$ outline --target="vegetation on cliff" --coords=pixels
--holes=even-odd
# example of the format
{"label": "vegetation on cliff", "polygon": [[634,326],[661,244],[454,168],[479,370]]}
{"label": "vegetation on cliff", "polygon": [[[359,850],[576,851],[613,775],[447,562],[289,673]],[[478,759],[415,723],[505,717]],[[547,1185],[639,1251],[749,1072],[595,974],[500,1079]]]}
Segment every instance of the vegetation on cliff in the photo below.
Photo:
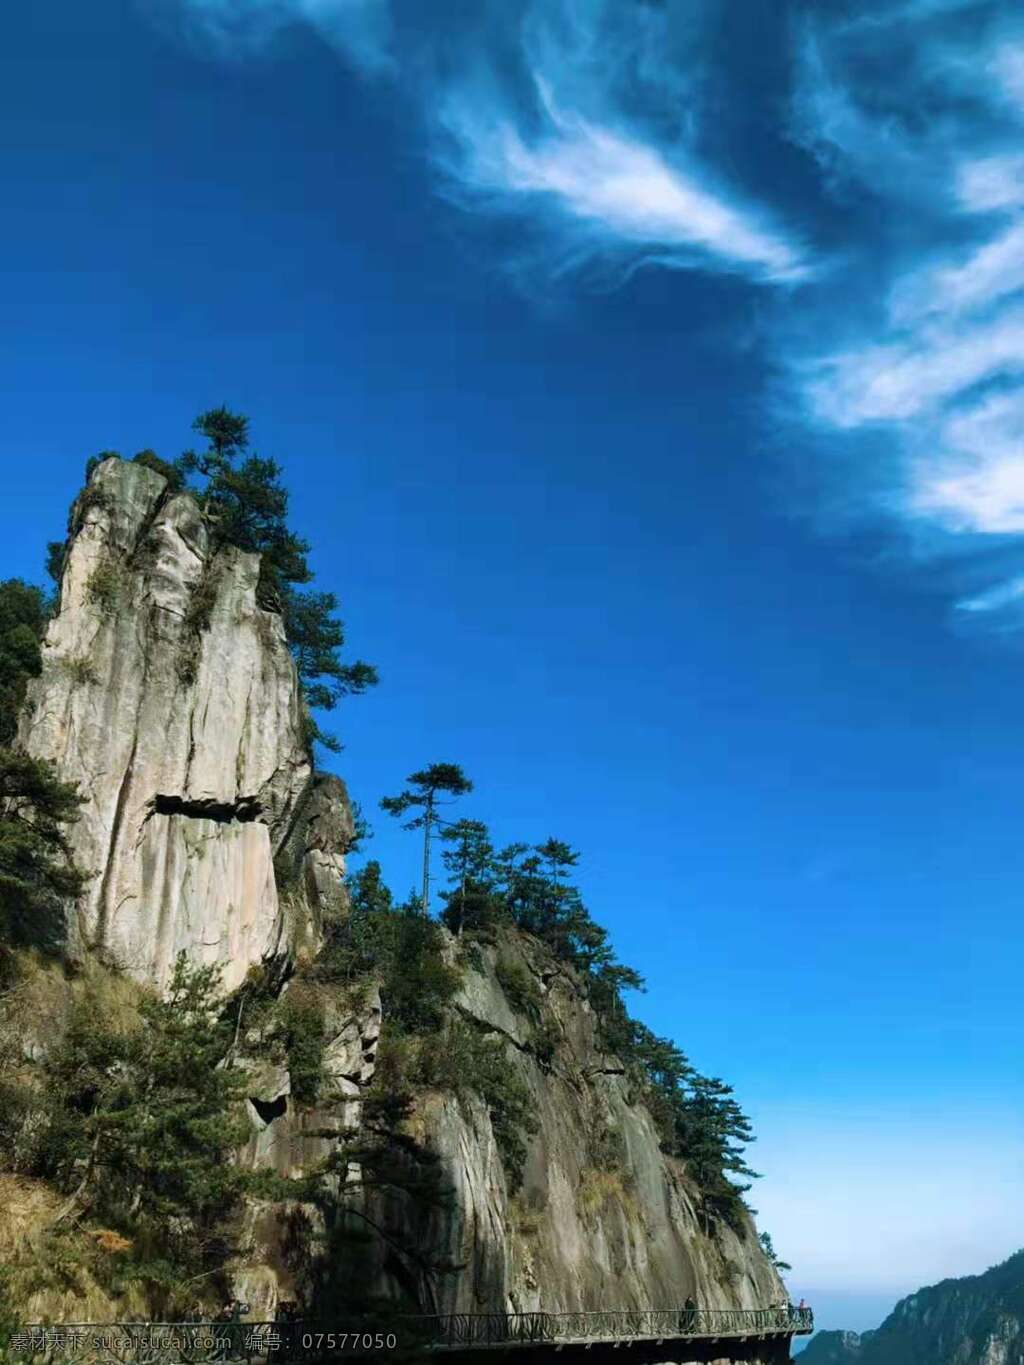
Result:
{"label": "vegetation on cliff", "polygon": [[86,878],[72,863],[65,828],[77,816],[81,802],[73,786],[60,782],[49,765],[29,756],[14,745],[18,717],[28,680],[41,672],[41,643],[47,619],[47,605],[42,591],[15,579],[0,583],[0,943],[21,941],[31,931],[35,937],[53,944],[59,943],[63,904],[80,892]]}
{"label": "vegetation on cliff", "polygon": [[[216,971],[179,961],[164,997],[128,982],[117,1010],[108,1008],[117,974],[90,964],[42,1055],[29,1059],[15,1046],[0,1063],[0,1159],[14,1175],[41,1182],[61,1197],[46,1233],[49,1260],[71,1278],[84,1271],[118,1294],[144,1284],[149,1302],[173,1313],[219,1291],[236,1248],[242,1211],[249,1197],[284,1198],[318,1207],[333,1257],[358,1244],[366,1190],[399,1192],[427,1211],[446,1201],[435,1156],[415,1134],[416,1110],[426,1096],[451,1097],[489,1118],[510,1194],[520,1186],[537,1122],[532,1096],[508,1051],[514,1042],[547,1074],[557,1068],[564,1039],[520,953],[502,949],[528,939],[590,1005],[605,1052],[621,1060],[635,1095],[656,1121],[663,1152],[684,1162],[706,1235],[723,1220],[744,1236],[745,1147],[753,1135],[727,1084],[699,1073],[678,1048],[631,1017],[624,996],[644,983],[615,953],[572,879],[580,855],[558,838],[497,848],[479,820],[440,818],[443,801],[470,793],[472,784],[457,764],[435,763],[410,775],[406,789],[381,804],[424,836],[423,892],[399,904],[373,860],[348,879],[349,910],[322,924],[323,946],[312,959],[255,968],[238,992],[224,996]],[[199,504],[214,550],[231,545],[261,556],[260,602],[281,614],[307,705],[320,711],[377,681],[371,665],[342,662],[343,632],[333,595],[309,591],[308,545],[287,526],[288,500],[276,462],[249,455],[247,420],[220,407],[200,416],[194,424],[209,446],[169,463],[144,450],[134,460],[165,478],[172,493],[188,489]],[[19,922],[57,912],[86,882],[70,860],[64,828],[78,814],[79,796],[47,767],[12,747],[27,682],[41,670],[40,643],[50,607],[40,590],[14,582],[0,586],[0,897],[7,918],[0,939],[12,940]],[[244,1171],[232,1157],[251,1130],[243,1116],[247,1067],[271,1057],[288,1074],[289,1104],[310,1118],[330,1154],[296,1180]],[[360,1097],[356,1124],[328,1074],[329,1019],[352,1015],[378,990],[384,1015],[373,1081]],[[457,999],[469,967],[485,948],[493,956],[495,978],[512,1011],[529,1024],[514,1041],[469,1017]],[[624,1197],[621,1134],[594,1133],[583,1201],[596,1210],[612,1189]],[[0,1024],[13,1036],[26,985],[38,968],[27,955],[8,955]],[[447,878],[437,919],[430,912],[430,854],[437,838]],[[198,634],[210,627],[208,584],[199,583],[188,623]],[[113,612],[120,600],[117,583],[90,582],[93,601]],[[103,495],[90,484],[75,505],[72,534]],[[50,567],[59,580],[65,552],[51,546]],[[426,1267],[430,1247],[405,1248]]]}
{"label": "vegetation on cliff", "polygon": [[[665,1153],[684,1159],[699,1192],[707,1231],[720,1216],[736,1227],[742,1227],[742,1196],[755,1174],[744,1160],[744,1147],[754,1139],[750,1125],[726,1083],[698,1072],[674,1042],[658,1037],[629,1014],[623,992],[644,988],[638,972],[618,961],[605,930],[594,921],[570,875],[580,855],[554,836],[535,846],[520,841],[495,851],[487,826],[477,820],[440,821],[435,810],[439,791],[462,796],[473,788],[458,765],[440,762],[410,776],[408,790],[381,803],[387,812],[398,816],[415,807],[421,813],[405,827],[425,830],[422,910],[428,906],[430,832],[436,826],[447,846],[442,855],[449,877],[441,919],[457,937],[491,939],[503,927],[513,927],[543,942],[554,956],[578,973],[599,1019],[605,1046],[625,1063],[658,1123]],[[529,1007],[530,982],[508,974],[502,984],[511,998]],[[518,1132],[515,1144],[520,1169],[525,1132]],[[374,885],[379,885],[380,869],[372,863]]]}
{"label": "vegetation on cliff", "polygon": [[[181,1313],[220,1291],[217,1278],[235,1249],[242,1199],[268,1189],[268,1175],[245,1170],[231,1158],[249,1133],[240,1107],[246,1079],[232,1049],[234,1020],[220,990],[217,969],[191,965],[182,954],[163,996],[93,964],[68,988],[31,954],[11,958],[0,999],[0,1147],[5,1171],[27,1183],[41,1182],[61,1198],[6,1270],[18,1298],[47,1287],[80,1292],[91,1282],[117,1298],[139,1287],[156,1312]],[[16,1041],[26,1017],[46,1008],[52,1044],[33,1064]]]}
{"label": "vegetation on cliff", "polygon": [[[308,562],[311,546],[288,525],[289,494],[282,482],[282,467],[274,460],[249,454],[249,419],[222,406],[198,415],[192,428],[208,441],[205,451],[188,450],[169,463],[147,448],[133,456],[133,461],[165,477],[172,493],[190,490],[202,510],[214,552],[228,545],[260,556],[260,599],[262,606],[280,613],[309,711],[332,711],[344,696],[362,693],[379,681],[376,668],[363,660],[345,661],[342,657],[345,635],[335,594],[310,590],[313,574]],[[68,526],[69,535],[76,533],[86,512],[103,496],[88,483],[99,463],[118,454],[106,450],[86,462],[86,486],[73,507]],[[209,585],[199,585],[191,614],[191,623],[200,634],[208,625]],[[59,588],[66,555],[66,542],[53,542],[48,546],[47,571]],[[341,747],[336,738],[322,729],[310,714],[308,738],[335,752]],[[100,580],[94,586],[100,594],[106,586]]]}
{"label": "vegetation on cliff", "polygon": [[[187,487],[193,488],[212,531],[214,547],[227,544],[260,555],[261,601],[281,612],[287,636],[310,710],[333,710],[343,696],[361,693],[378,682],[377,670],[365,661],[343,662],[341,654],[345,639],[335,594],[308,590],[313,574],[307,561],[311,546],[287,525],[288,492],[281,481],[281,469],[276,461],[246,454],[249,442],[248,419],[222,406],[199,415],[192,426],[209,441],[205,452],[186,451],[173,466]],[[313,723],[313,737],[329,749],[338,749],[337,741]]]}

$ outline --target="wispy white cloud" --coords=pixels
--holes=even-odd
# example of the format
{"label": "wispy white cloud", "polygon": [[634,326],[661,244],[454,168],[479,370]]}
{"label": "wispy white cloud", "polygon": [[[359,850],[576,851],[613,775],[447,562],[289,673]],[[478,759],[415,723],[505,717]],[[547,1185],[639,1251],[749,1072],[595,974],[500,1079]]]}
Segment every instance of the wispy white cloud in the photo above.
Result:
{"label": "wispy white cloud", "polygon": [[1016,309],[989,321],[957,327],[943,323],[921,327],[912,337],[823,357],[817,363],[819,373],[806,384],[805,396],[814,415],[840,428],[851,428],[877,422],[897,422],[918,417],[983,380],[1024,370],[1024,309]]}
{"label": "wispy white cloud", "polygon": [[972,250],[961,263],[946,264],[908,275],[898,283],[891,296],[890,313],[897,324],[919,317],[956,313],[974,310],[1024,289],[1024,219],[1013,223],[1004,231]]}
{"label": "wispy white cloud", "polygon": [[1024,40],[1018,35],[1015,40],[1000,43],[987,65],[998,82],[1004,96],[1024,113]]}
{"label": "wispy white cloud", "polygon": [[219,57],[226,59],[244,58],[270,43],[288,26],[297,23],[307,24],[323,34],[359,68],[372,73],[382,73],[393,69],[391,12],[388,0],[176,0],[177,11],[184,21],[187,33],[197,42],[211,45]]}
{"label": "wispy white cloud", "polygon": [[[732,275],[783,300],[774,337],[777,366],[788,378],[786,418],[805,444],[869,454],[843,463],[851,498],[898,522],[908,544],[974,547],[980,539],[1024,534],[1021,412],[1024,398],[1024,21],[994,0],[868,0],[829,7],[786,0],[792,65],[790,116],[746,124],[766,137],[766,158],[786,139],[806,151],[807,200],[835,195],[847,216],[847,234],[824,269],[811,213],[799,222],[738,170],[743,158],[728,161],[711,112],[734,98],[726,52],[716,45],[716,6],[701,0],[682,6],[614,0],[483,0],[468,9],[438,5],[427,17],[415,0],[148,0],[178,10],[194,37],[233,57],[272,42],[288,24],[305,24],[363,73],[389,81],[418,116],[418,133],[442,194],[470,214],[515,224],[519,274],[572,275],[581,270],[623,281],[642,265]],[[961,596],[974,614],[1024,608],[1004,585],[1018,576],[1012,567],[988,586],[971,569]]]}
{"label": "wispy white cloud", "polygon": [[967,160],[958,167],[956,175],[956,190],[961,206],[967,211],[980,213],[1024,206],[1024,154],[1004,154]]}
{"label": "wispy white cloud", "polygon": [[692,38],[705,6],[697,0],[687,7],[686,21],[646,4],[623,6],[610,0],[529,0],[525,5],[483,4],[470,20],[453,26],[439,11],[434,26],[405,22],[417,7],[387,0],[178,0],[194,29],[221,50],[271,41],[288,22],[307,23],[347,56],[376,75],[390,70],[403,76],[405,97],[415,90],[429,149],[447,195],[473,213],[516,217],[535,235],[531,260],[558,268],[606,258],[631,267],[651,261],[787,284],[808,278],[811,264],[798,236],[697,152]]}
{"label": "wispy white cloud", "polygon": [[[833,182],[854,178],[870,188],[878,207],[874,231],[839,288],[861,291],[858,313],[835,309],[837,341],[818,353],[789,345],[787,356],[802,411],[820,441],[885,443],[889,457],[846,466],[853,497],[872,497],[881,514],[897,517],[918,545],[960,555],[966,578],[977,578],[968,563],[986,538],[1024,535],[1024,158],[1019,151],[1024,113],[1024,43],[1005,21],[967,26],[946,23],[955,10],[991,11],[990,5],[932,5],[922,2],[900,7],[901,30],[891,34],[895,80],[870,60],[868,27],[863,22],[830,24],[812,19],[804,36],[794,117],[806,140],[813,140],[805,121],[814,112],[831,111],[817,136],[828,145]],[[985,587],[964,592],[959,605],[972,614],[1015,612],[1024,626],[1023,573],[1009,572]],[[835,307],[835,296],[826,292],[819,307]],[[930,543],[917,532],[933,530]]]}
{"label": "wispy white cloud", "polygon": [[594,251],[603,245],[672,254],[675,263],[714,270],[739,270],[767,280],[795,281],[806,277],[810,270],[799,248],[786,234],[766,225],[766,214],[742,206],[710,188],[707,170],[674,162],[648,142],[557,108],[549,88],[543,86],[543,128],[528,138],[512,122],[481,122],[477,109],[449,105],[444,119],[459,141],[461,154],[457,173],[465,187],[505,206],[514,199],[520,212],[529,212],[535,198],[584,228]]}
{"label": "wispy white cloud", "polygon": [[957,604],[957,610],[969,613],[985,613],[1004,610],[1010,607],[1015,607],[1024,602],[1024,575],[1007,580],[975,596],[962,598]]}
{"label": "wispy white cloud", "polygon": [[[920,515],[933,516],[953,531],[987,535],[1014,535],[1024,533],[1024,388],[1012,392],[992,395],[948,416],[939,429],[939,448],[931,459],[915,461],[912,483],[911,510]],[[972,599],[998,606],[1016,599],[1016,592],[1004,599],[998,590]]]}

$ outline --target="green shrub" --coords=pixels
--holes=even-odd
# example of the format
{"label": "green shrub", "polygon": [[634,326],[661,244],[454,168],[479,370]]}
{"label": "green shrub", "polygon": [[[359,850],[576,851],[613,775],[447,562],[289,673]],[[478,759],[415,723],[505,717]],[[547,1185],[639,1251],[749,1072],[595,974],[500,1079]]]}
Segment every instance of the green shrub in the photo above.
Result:
{"label": "green shrub", "polygon": [[107,510],[110,505],[109,496],[100,488],[89,483],[81,492],[72,508],[69,523],[69,533],[73,535],[78,533],[83,527],[90,512],[94,510]]}
{"label": "green shrub", "polygon": [[381,879],[379,862],[372,860],[349,881],[350,912],[347,918],[327,924],[325,945],[313,969],[319,980],[350,983],[360,976],[372,976],[379,982],[384,1017],[400,1032],[419,1034],[433,1033],[441,1027],[446,1009],[458,987],[461,972],[445,960],[445,933],[436,922],[423,916],[414,901],[396,908],[391,894]]}
{"label": "green shrub", "polygon": [[588,1163],[596,1169],[612,1171],[623,1171],[626,1167],[626,1147],[621,1132],[616,1128],[609,1125],[592,1130],[588,1142]]}
{"label": "green shrub", "polygon": [[575,1200],[578,1213],[585,1223],[591,1223],[599,1217],[609,1204],[621,1206],[627,1203],[634,1203],[623,1174],[618,1171],[585,1166],[581,1172]]}
{"label": "green shrub", "polygon": [[7,1170],[24,1175],[31,1174],[38,1164],[43,1152],[50,1119],[50,1096],[15,1076],[0,1076],[0,1149],[3,1153],[3,1165]]}
{"label": "green shrub", "polygon": [[535,1207],[521,1192],[516,1192],[508,1201],[508,1216],[511,1227],[519,1236],[528,1238],[536,1236],[544,1222],[544,1209]]}
{"label": "green shrub", "polygon": [[735,1261],[728,1259],[723,1259],[722,1265],[719,1277],[721,1283],[728,1288],[734,1288],[738,1285],[742,1278],[742,1271]]}
{"label": "green shrub", "polygon": [[319,1097],[324,1079],[324,1061],[326,1045],[326,1034],[322,1008],[315,998],[299,986],[294,986],[281,998],[279,1034],[284,1046],[291,1085],[291,1092],[297,1104],[314,1105]]}
{"label": "green shrub", "polygon": [[178,491],[183,487],[184,481],[182,474],[174,465],[162,459],[152,449],[145,449],[135,454],[132,459],[133,463],[138,464],[150,469],[164,477],[173,491]]}
{"label": "green shrub", "polygon": [[362,844],[373,837],[372,829],[359,802],[352,799],[350,805],[353,827],[353,833],[344,851],[347,856],[361,850]]}
{"label": "green shrub", "polygon": [[537,1131],[534,1099],[510,1057],[505,1042],[499,1038],[483,1034],[460,1017],[448,1018],[436,1041],[436,1045],[423,1047],[414,1079],[421,1085],[450,1092],[463,1099],[473,1093],[482,1099],[488,1110],[496,1142],[502,1157],[510,1190],[520,1187],[527,1154],[527,1139]]}
{"label": "green shrub", "polygon": [[200,635],[209,629],[218,592],[218,576],[207,568],[192,587],[184,619],[187,630],[195,635]]}
{"label": "green shrub", "polygon": [[89,659],[83,656],[69,658],[66,663],[67,668],[73,682],[77,685],[81,686],[97,682],[97,676]]}
{"label": "green shrub", "polygon": [[202,637],[210,626],[219,588],[218,575],[208,566],[192,586],[184,617],[182,635],[176,668],[180,680],[186,685],[193,683],[197,675],[202,646]]}
{"label": "green shrub", "polygon": [[562,1030],[554,1019],[546,1019],[537,1024],[530,1037],[530,1047],[543,1070],[550,1071],[557,1057],[562,1041]]}
{"label": "green shrub", "polygon": [[59,588],[62,580],[67,551],[67,542],[62,540],[48,542],[45,563],[45,569],[48,575],[55,585]]}
{"label": "green shrub", "polygon": [[542,996],[535,977],[520,959],[504,954],[500,954],[495,965],[495,974],[505,996],[514,1011],[536,1018],[540,1015]]}
{"label": "green shrub", "polygon": [[612,1125],[596,1126],[587,1138],[586,1163],[582,1169],[577,1194],[577,1207],[584,1220],[596,1218],[610,1204],[626,1208],[633,1213],[637,1213],[634,1178],[627,1165],[625,1143],[619,1130]]}
{"label": "green shrub", "polygon": [[24,700],[29,679],[40,676],[42,666],[41,642],[45,632],[47,615],[45,596],[39,589],[18,579],[0,581],[0,746],[12,743],[17,730],[18,715]]}
{"label": "green shrub", "polygon": [[156,1300],[171,1303],[183,1282],[218,1276],[232,1253],[232,1228],[252,1176],[230,1159],[249,1133],[241,1108],[247,1078],[232,1058],[233,1021],[223,1012],[218,969],[191,966],[181,954],[164,997],[141,992],[136,1009],[120,1018],[86,991],[75,1001],[65,1035],[43,1067],[52,1110],[36,1174],[50,1181],[133,1247],[124,1275],[145,1283]]}
{"label": "green shrub", "polygon": [[482,975],[487,971],[487,960],[476,931],[468,931],[459,942],[459,949],[460,959],[473,971]]}
{"label": "green shrub", "polygon": [[117,609],[127,585],[128,575],[124,565],[115,558],[108,556],[97,565],[89,578],[86,588],[87,599],[105,616],[112,616]]}

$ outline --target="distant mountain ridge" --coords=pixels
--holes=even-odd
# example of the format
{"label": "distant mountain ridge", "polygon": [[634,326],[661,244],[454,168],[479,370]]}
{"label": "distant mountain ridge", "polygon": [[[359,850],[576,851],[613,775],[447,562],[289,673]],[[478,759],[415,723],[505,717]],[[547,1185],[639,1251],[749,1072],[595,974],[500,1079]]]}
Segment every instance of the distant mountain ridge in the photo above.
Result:
{"label": "distant mountain ridge", "polygon": [[850,1361],[859,1363],[864,1360],[863,1349],[876,1334],[873,1330],[861,1334],[845,1331],[826,1331],[818,1333],[797,1358],[801,1362],[811,1362],[815,1365],[850,1365]]}
{"label": "distant mountain ridge", "polygon": [[821,1332],[798,1358],[802,1365],[1024,1365],[1024,1250],[980,1275],[948,1280],[922,1289],[902,1300],[877,1331],[864,1333]]}

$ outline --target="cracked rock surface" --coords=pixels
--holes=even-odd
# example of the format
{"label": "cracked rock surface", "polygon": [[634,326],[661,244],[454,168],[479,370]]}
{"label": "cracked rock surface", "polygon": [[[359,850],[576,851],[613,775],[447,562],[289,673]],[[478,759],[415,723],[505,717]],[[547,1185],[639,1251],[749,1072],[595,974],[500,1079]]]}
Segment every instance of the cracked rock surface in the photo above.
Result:
{"label": "cracked rock surface", "polygon": [[[604,1050],[584,987],[571,968],[551,969],[552,958],[542,944],[512,932],[471,950],[454,1009],[469,1026],[504,1043],[506,1063],[525,1083],[537,1129],[529,1138],[521,1188],[512,1189],[489,1108],[479,1097],[432,1093],[419,1097],[414,1125],[417,1135],[437,1157],[454,1196],[448,1208],[425,1217],[410,1206],[403,1219],[421,1246],[430,1246],[458,1272],[419,1278],[419,1301],[440,1313],[495,1311],[556,1312],[679,1306],[689,1293],[704,1307],[753,1308],[779,1301],[785,1292],[746,1215],[736,1230],[720,1222],[710,1237],[701,1228],[693,1185],[683,1162],[664,1153],[653,1117],[632,1086],[619,1059]],[[403,1285],[394,1275],[395,1257],[382,1256],[370,1280],[381,1295],[398,1297]],[[535,985],[532,1001],[515,1000],[501,983],[510,968]],[[557,1041],[552,1055],[537,1046],[542,1033]],[[410,1260],[405,1277],[417,1278],[417,1266]]]}
{"label": "cracked rock surface", "polygon": [[[42,676],[31,685],[19,736],[31,754],[53,760],[62,778],[78,784],[87,801],[70,837],[79,865],[93,875],[79,903],[67,910],[66,940],[71,957],[91,950],[142,980],[165,984],[179,950],[200,962],[222,964],[224,986],[237,987],[252,964],[316,944],[326,903],[338,896],[351,817],[341,780],[313,778],[304,738],[300,688],[279,615],[258,605],[259,557],[229,547],[212,553],[207,526],[192,495],[173,492],[164,477],[149,468],[113,458],[101,462],[73,510],[58,613],[47,632]],[[274,859],[285,851],[296,891],[284,905],[275,876]]]}

